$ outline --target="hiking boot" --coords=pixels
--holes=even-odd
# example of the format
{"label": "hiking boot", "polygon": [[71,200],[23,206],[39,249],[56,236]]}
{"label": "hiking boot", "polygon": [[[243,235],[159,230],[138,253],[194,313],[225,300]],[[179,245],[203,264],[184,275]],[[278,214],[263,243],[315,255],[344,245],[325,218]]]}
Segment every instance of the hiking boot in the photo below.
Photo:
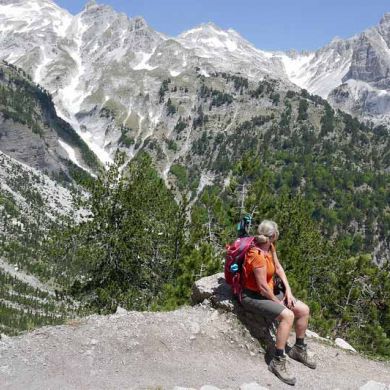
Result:
{"label": "hiking boot", "polygon": [[312,369],[316,369],[316,362],[314,358],[307,350],[307,345],[302,346],[296,345],[294,345],[288,353],[288,355],[290,358],[302,363],[306,366]]}
{"label": "hiking boot", "polygon": [[288,371],[287,366],[287,358],[286,356],[280,357],[274,356],[270,363],[268,367],[269,370],[273,373],[282,381],[287,384],[291,385],[295,385],[296,381],[296,378]]}

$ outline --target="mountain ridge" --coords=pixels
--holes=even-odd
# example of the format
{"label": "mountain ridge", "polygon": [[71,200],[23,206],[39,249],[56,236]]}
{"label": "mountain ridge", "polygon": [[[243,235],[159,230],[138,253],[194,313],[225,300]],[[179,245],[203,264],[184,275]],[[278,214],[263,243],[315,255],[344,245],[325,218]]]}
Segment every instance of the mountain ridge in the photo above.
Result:
{"label": "mountain ridge", "polygon": [[[107,6],[92,1],[81,12],[74,16],[57,6],[45,15],[53,22],[46,28],[41,27],[42,14],[31,13],[32,22],[14,36],[12,48],[5,41],[5,29],[0,37],[0,46],[4,59],[16,64],[31,74],[34,80],[50,91],[54,98],[58,114],[75,128],[79,135],[100,158],[103,163],[111,161],[117,147],[116,143],[120,135],[110,122],[96,116],[87,121],[83,112],[92,112],[94,105],[101,108],[112,102],[124,113],[129,106],[127,118],[133,117],[139,127],[147,127],[149,133],[154,133],[161,116],[151,104],[146,110],[140,108],[141,102],[135,104],[137,90],[156,93],[156,84],[169,77],[194,77],[194,69],[199,67],[201,74],[207,77],[216,72],[238,73],[250,79],[259,80],[266,76],[281,79],[287,86],[294,83],[300,87],[329,98],[331,104],[363,119],[387,123],[390,110],[390,96],[386,90],[378,90],[378,84],[359,80],[359,89],[353,94],[346,78],[352,64],[360,69],[355,59],[358,55],[360,38],[364,33],[346,40],[334,39],[326,46],[314,52],[297,54],[261,51],[232,29],[224,30],[212,23],[204,23],[174,37],[168,37],[151,29],[142,17],[131,18]],[[13,17],[25,9],[17,2],[7,2],[7,8],[0,12],[0,20],[9,33],[17,23],[25,23],[24,17]],[[385,14],[379,26],[371,29],[387,39],[389,28],[387,21],[389,14]],[[372,54],[380,64],[385,60],[382,54],[372,47]],[[120,85],[119,77],[134,85],[130,91]],[[25,36],[28,32],[30,42],[27,47]],[[351,77],[357,77],[357,71],[352,70]],[[386,59],[383,70],[390,66]],[[388,84],[388,80],[382,77],[382,83]],[[105,128],[105,134],[101,132],[100,128]]]}

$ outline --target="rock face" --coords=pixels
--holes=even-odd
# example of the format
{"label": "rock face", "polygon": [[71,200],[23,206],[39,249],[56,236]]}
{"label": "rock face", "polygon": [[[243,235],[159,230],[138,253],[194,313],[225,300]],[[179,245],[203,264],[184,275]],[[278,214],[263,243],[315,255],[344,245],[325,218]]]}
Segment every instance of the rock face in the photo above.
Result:
{"label": "rock face", "polygon": [[390,85],[390,13],[386,13],[381,20],[379,25],[362,33],[356,43],[352,58],[350,69],[343,79],[344,82],[350,79],[360,80],[371,83],[371,85],[379,89],[388,89]]}
{"label": "rock face", "polygon": [[390,13],[386,13],[381,20],[379,26],[370,29],[362,33],[356,41],[354,46],[349,69],[342,79],[343,83],[335,88],[329,95],[329,99],[333,106],[347,111],[351,113],[377,122],[390,123],[390,96],[389,92],[390,86]]}
{"label": "rock face", "polygon": [[75,161],[78,166],[91,171],[97,169],[99,165],[98,161],[71,126],[56,115],[56,111],[50,94],[34,83],[23,70],[7,63],[0,63],[0,150],[19,161],[39,170],[59,176],[69,176],[70,165],[67,159],[67,148],[71,148],[74,153]]}
{"label": "rock face", "polygon": [[247,328],[250,331],[251,335],[261,341],[266,348],[270,353],[274,346],[275,328],[275,324],[271,321],[247,311],[243,309],[236,299],[233,298],[231,288],[226,282],[223,273],[219,273],[199,280],[194,284],[191,299],[194,304],[198,304],[208,300],[213,307],[221,309],[236,314],[239,319]]}

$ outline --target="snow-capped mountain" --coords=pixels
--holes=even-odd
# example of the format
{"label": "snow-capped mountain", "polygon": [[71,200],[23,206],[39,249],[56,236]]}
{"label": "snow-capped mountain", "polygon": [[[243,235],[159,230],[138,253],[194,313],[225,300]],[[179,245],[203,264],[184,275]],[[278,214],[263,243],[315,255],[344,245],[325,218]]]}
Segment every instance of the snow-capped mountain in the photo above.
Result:
{"label": "snow-capped mountain", "polygon": [[390,123],[390,13],[386,13],[381,20],[379,25],[368,30],[359,35],[356,40],[350,66],[348,71],[343,78],[343,84],[339,85],[330,93],[329,98],[330,102],[335,106],[362,117],[388,124]]}
{"label": "snow-capped mountain", "polygon": [[[287,80],[284,73],[282,62],[272,54],[257,49],[233,30],[224,31],[212,24],[206,24],[182,34],[176,39],[167,37],[151,29],[141,17],[131,19],[107,6],[98,4],[94,1],[89,2],[80,14],[73,16],[49,0],[32,0],[27,3],[19,0],[2,0],[0,4],[0,18],[2,29],[0,36],[0,54],[2,58],[21,67],[31,75],[34,81],[43,85],[53,95],[58,115],[69,122],[103,162],[111,161],[121,137],[120,126],[136,131],[135,144],[127,150],[130,158],[155,131],[165,112],[151,97],[157,97],[162,81],[170,77],[197,77],[196,68],[205,76],[220,71],[239,73],[253,79],[260,79],[266,75]],[[68,155],[72,160],[72,150],[67,150]]]}
{"label": "snow-capped mountain", "polygon": [[344,76],[350,67],[353,49],[354,38],[344,41],[336,38],[329,44],[316,52],[302,53],[292,52],[279,54],[279,57],[283,63],[288,78],[294,83],[300,87],[308,90],[310,93],[319,95],[325,99],[333,88],[341,84]]}
{"label": "snow-capped mountain", "polygon": [[[260,80],[265,77],[280,79],[289,89],[294,84],[330,100],[334,106],[373,120],[386,120],[390,117],[389,82],[390,51],[389,46],[390,14],[385,15],[379,26],[347,40],[336,39],[319,51],[308,53],[296,53],[266,52],[258,49],[233,30],[223,30],[211,23],[203,24],[172,39],[154,30],[140,17],[129,19],[125,14],[117,13],[110,7],[90,1],[80,13],[74,16],[59,7],[52,0],[0,0],[0,57],[23,68],[38,82],[51,92],[59,116],[71,123],[78,133],[103,162],[111,161],[125,132],[132,131],[132,140],[126,149],[130,159],[153,133],[168,137],[175,124],[166,114],[164,107],[158,104],[161,82],[170,78],[179,78],[185,83],[200,76],[206,77],[221,72],[238,74],[251,80]],[[181,109],[181,116],[189,116],[196,100],[190,93],[181,97],[186,103]],[[72,160],[72,150],[67,148],[68,157]]]}
{"label": "snow-capped mountain", "polygon": [[201,60],[203,66],[209,63],[212,71],[218,70],[227,72],[240,73],[250,78],[261,78],[265,75],[269,75],[276,78],[282,78],[284,75],[284,70],[280,61],[271,53],[257,49],[249,42],[243,38],[235,31],[231,29],[224,31],[212,23],[207,23],[181,34],[176,40],[186,48],[193,51]]}

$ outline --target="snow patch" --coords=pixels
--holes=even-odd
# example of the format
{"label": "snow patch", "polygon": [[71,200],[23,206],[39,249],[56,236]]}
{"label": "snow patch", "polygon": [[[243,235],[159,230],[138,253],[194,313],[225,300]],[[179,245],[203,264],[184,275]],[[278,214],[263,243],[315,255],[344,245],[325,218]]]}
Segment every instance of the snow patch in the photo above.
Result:
{"label": "snow patch", "polygon": [[183,72],[179,71],[170,70],[170,75],[173,77],[175,77],[181,74]]}
{"label": "snow patch", "polygon": [[136,56],[139,62],[137,63],[139,64],[132,68],[135,70],[152,70],[158,68],[149,65],[148,62],[152,56],[153,55],[153,51],[152,53],[146,53],[142,52],[140,53],[136,53]]}
{"label": "snow patch", "polygon": [[85,168],[81,165],[76,156],[76,154],[73,148],[69,145],[60,139],[58,141],[61,146],[66,152],[67,153],[70,160],[75,164],[81,168],[83,169]]}
{"label": "snow patch", "polygon": [[43,77],[42,72],[51,61],[51,57],[50,59],[46,54],[45,49],[43,46],[40,50],[42,54],[42,58],[40,62],[36,68],[36,70],[33,78],[35,83],[40,84],[43,79]]}
{"label": "snow patch", "polygon": [[[51,27],[55,33],[61,37],[64,37],[71,22],[73,17],[69,12],[57,6],[52,2],[43,0],[37,1],[31,0],[22,2],[16,5],[14,4],[0,4],[0,32],[16,31],[15,30],[16,23],[18,26],[17,33],[22,33],[46,28]],[[20,26],[22,22],[23,27]]]}

